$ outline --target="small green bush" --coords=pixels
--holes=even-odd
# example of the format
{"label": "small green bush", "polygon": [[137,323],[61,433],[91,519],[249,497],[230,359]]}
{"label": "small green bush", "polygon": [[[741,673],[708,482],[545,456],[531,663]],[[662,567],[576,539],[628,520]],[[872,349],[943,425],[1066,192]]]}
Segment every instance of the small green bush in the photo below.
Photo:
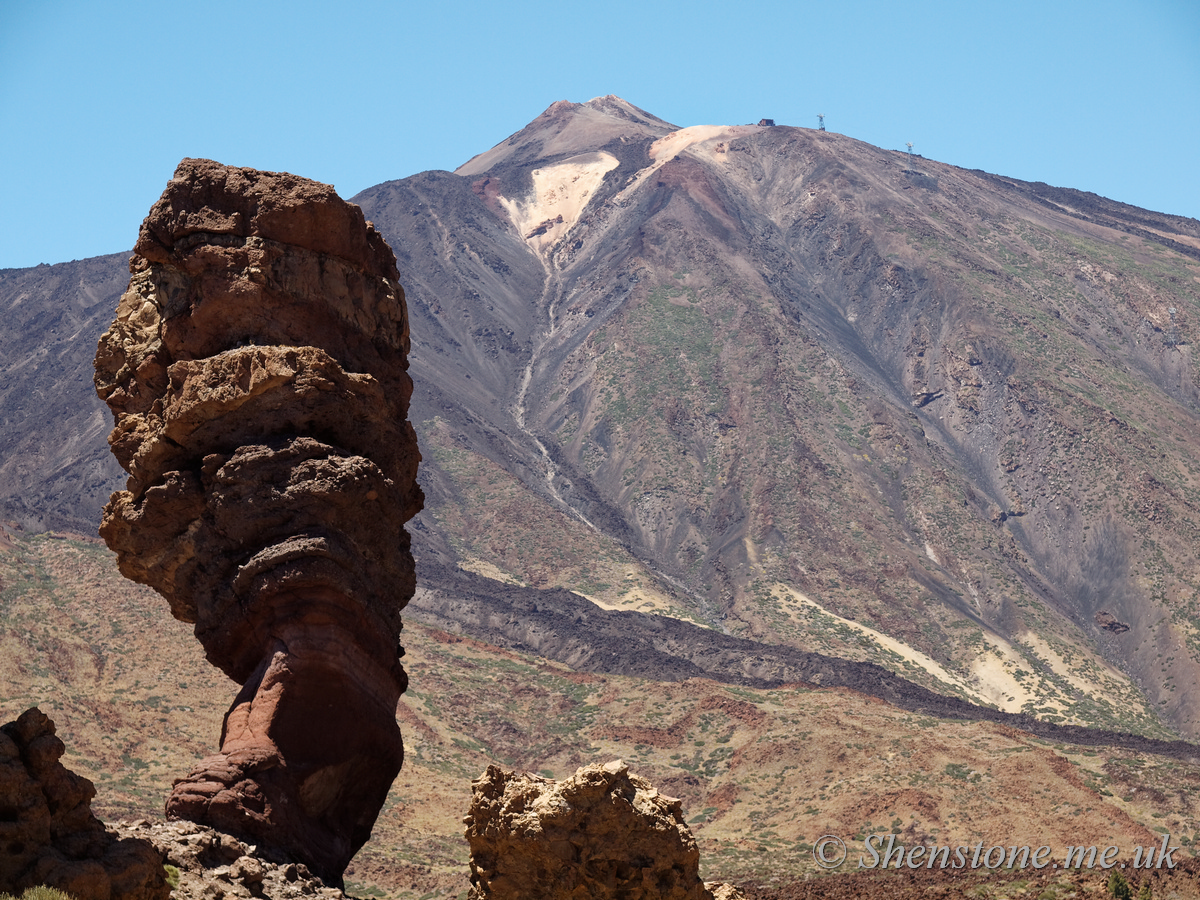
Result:
{"label": "small green bush", "polygon": [[178,868],[169,864],[165,864],[164,868],[166,880],[171,889],[174,890],[178,888],[180,876],[180,872]]}
{"label": "small green bush", "polygon": [[[20,900],[75,900],[70,895],[57,889],[45,886],[37,886],[26,889],[19,899]],[[5,893],[0,893],[0,900],[18,900],[15,896]]]}

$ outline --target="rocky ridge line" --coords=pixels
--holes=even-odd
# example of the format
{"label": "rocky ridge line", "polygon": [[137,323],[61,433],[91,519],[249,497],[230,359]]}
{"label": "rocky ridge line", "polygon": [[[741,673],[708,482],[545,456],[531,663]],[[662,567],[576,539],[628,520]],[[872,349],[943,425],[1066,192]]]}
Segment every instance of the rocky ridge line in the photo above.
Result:
{"label": "rocky ridge line", "polygon": [[561,589],[535,589],[506,584],[442,564],[422,562],[423,583],[438,586],[419,590],[410,608],[410,615],[424,625],[561,662],[578,671],[672,681],[701,678],[758,688],[776,688],[793,682],[828,688],[849,688],[909,711],[938,718],[993,722],[1051,740],[1084,746],[1115,746],[1191,762],[1200,761],[1200,745],[1181,740],[1170,741],[1076,725],[1051,723],[1027,714],[1004,712],[933,692],[874,664],[843,659],[781,645],[770,645],[725,634],[670,617],[627,610],[607,610],[575,593]]}

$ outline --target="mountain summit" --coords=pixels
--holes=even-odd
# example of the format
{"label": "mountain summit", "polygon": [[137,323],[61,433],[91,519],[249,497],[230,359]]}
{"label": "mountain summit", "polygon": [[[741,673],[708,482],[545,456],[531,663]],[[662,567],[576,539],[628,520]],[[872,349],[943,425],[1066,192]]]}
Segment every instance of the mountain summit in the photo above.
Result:
{"label": "mountain summit", "polygon": [[[1013,713],[1161,736],[1199,736],[1200,624],[1200,376],[1192,349],[1200,308],[1200,222],[1130,207],[1085,193],[970,171],[815,129],[742,125],[677,127],[611,95],[581,104],[557,102],[526,127],[458,168],[380,184],[354,198],[395,250],[412,320],[412,418],[422,446],[427,509],[413,523],[420,586],[413,613],[599,672],[618,664],[640,674],[717,672],[770,681],[786,655],[812,651],[877,663],[936,692]],[[0,291],[15,315],[6,361],[4,493],[9,514],[34,524],[87,522],[92,498],[112,490],[115,473],[101,469],[103,426],[85,392],[83,365],[115,302],[117,257],[2,274]],[[42,421],[42,399],[64,405],[60,422]]]}
{"label": "mountain summit", "polygon": [[564,100],[554,103],[528,125],[491,149],[474,157],[455,170],[455,174],[466,176],[482,174],[508,164],[520,164],[550,159],[561,155],[590,151],[616,141],[625,142],[647,137],[656,138],[677,130],[677,126],[666,122],[614,95],[607,95],[579,104]]}
{"label": "mountain summit", "polygon": [[525,128],[452,174],[428,173],[368,190],[355,198],[396,248],[413,312],[414,417],[433,458],[427,536],[444,563],[534,587],[564,586],[606,605],[685,617],[734,635],[877,662],[942,692],[1049,719],[1143,731],[1199,733],[1200,697],[1175,689],[1198,678],[1196,529],[1200,392],[1190,336],[1198,310],[1200,224],[1070,191],[965,170],[818,130],[780,126],[672,126],[616,97],[555,104]]}

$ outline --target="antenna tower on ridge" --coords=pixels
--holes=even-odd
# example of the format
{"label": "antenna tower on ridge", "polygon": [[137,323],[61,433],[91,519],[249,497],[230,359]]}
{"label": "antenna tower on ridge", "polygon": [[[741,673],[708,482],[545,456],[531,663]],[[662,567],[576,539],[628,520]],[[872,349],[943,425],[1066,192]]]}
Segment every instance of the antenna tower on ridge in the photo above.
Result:
{"label": "antenna tower on ridge", "polygon": [[914,154],[914,146],[913,142],[907,142],[906,144],[908,155],[913,158]]}
{"label": "antenna tower on ridge", "polygon": [[824,120],[825,118],[825,114],[818,114],[819,125],[818,130],[822,132],[826,131]]}

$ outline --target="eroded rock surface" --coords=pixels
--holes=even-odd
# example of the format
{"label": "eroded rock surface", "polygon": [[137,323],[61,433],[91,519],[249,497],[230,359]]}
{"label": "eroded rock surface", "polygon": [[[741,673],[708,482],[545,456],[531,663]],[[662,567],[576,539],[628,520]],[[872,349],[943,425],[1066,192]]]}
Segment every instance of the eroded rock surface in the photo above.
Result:
{"label": "eroded rock surface", "polygon": [[116,822],[109,826],[119,834],[149,842],[173,870],[170,874],[174,883],[172,900],[247,900],[252,897],[268,900],[295,900],[302,897],[326,900],[345,900],[341,889],[328,886],[301,864],[296,864],[218,830],[186,821],[158,822]]}
{"label": "eroded rock surface", "polygon": [[127,577],[150,585],[166,597],[175,617],[192,624],[209,660],[243,686],[225,720],[219,751],[176,785],[167,803],[168,815],[213,826],[284,851],[334,884],[366,838],[403,760],[403,747],[393,713],[407,680],[399,659],[400,611],[415,590],[414,566],[403,524],[421,508],[416,438],[406,418],[412,387],[407,371],[408,318],[393,254],[358,208],[339,199],[331,187],[293,176],[185,159],[142,226],[130,267],[133,276],[96,356],[96,388],[115,416],[110,448],[130,476],[126,490],[112,495],[100,529]]}
{"label": "eroded rock surface", "polygon": [[54,722],[34,707],[15,720],[0,727],[0,892],[18,895],[29,886],[46,885],[63,890],[77,900],[166,900],[169,894],[160,856],[148,842],[134,838],[118,839],[92,814],[90,804],[96,792],[91,781],[69,771],[60,763],[65,747],[56,735]]}
{"label": "eroded rock surface", "polygon": [[715,890],[725,899],[740,896],[726,885],[704,884],[699,877],[699,850],[681,812],[681,801],[659,793],[648,781],[630,773],[622,760],[582,767],[562,783],[530,774],[519,774],[491,766],[473,785],[472,805],[464,821],[471,854],[471,900],[577,900],[581,898],[633,900],[713,900]]}

